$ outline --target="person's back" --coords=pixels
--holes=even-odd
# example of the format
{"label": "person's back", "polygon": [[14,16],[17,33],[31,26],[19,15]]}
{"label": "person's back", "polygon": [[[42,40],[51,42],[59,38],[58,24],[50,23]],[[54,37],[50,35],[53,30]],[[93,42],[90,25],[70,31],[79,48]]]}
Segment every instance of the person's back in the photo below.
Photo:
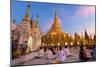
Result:
{"label": "person's back", "polygon": [[82,45],[80,48],[79,55],[79,59],[80,57],[81,61],[87,61],[87,57],[88,59],[86,52],[83,47]]}
{"label": "person's back", "polygon": [[65,61],[66,58],[64,52],[61,47],[60,48],[57,53],[57,59],[60,63],[61,62]]}
{"label": "person's back", "polygon": [[66,56],[70,56],[71,55],[69,50],[67,46],[66,45],[64,49],[63,49]]}
{"label": "person's back", "polygon": [[51,50],[49,48],[48,53],[48,58],[50,59],[54,59],[54,56]]}
{"label": "person's back", "polygon": [[41,46],[39,52],[39,57],[43,57],[44,55],[44,51]]}
{"label": "person's back", "polygon": [[48,57],[48,50],[45,46],[44,48],[44,58],[47,59]]}

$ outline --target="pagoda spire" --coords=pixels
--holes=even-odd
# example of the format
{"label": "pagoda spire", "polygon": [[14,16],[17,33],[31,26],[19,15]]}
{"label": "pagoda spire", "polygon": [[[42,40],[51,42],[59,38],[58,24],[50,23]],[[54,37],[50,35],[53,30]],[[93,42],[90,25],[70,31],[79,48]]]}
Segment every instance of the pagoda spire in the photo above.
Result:
{"label": "pagoda spire", "polygon": [[58,20],[57,11],[55,11],[54,22],[53,27],[58,28],[60,31],[60,28],[61,30],[60,25]]}
{"label": "pagoda spire", "polygon": [[31,29],[34,29],[34,25],[33,16],[32,14],[32,17],[30,21],[30,25]]}
{"label": "pagoda spire", "polygon": [[15,30],[17,28],[16,21],[14,19],[11,24],[11,30]]}
{"label": "pagoda spire", "polygon": [[57,16],[57,10],[55,10],[55,16]]}
{"label": "pagoda spire", "polygon": [[26,13],[23,19],[23,20],[27,21],[31,20],[29,19],[30,11],[30,5],[28,3]]}
{"label": "pagoda spire", "polygon": [[35,27],[39,27],[38,23],[39,21],[39,15],[37,15]]}
{"label": "pagoda spire", "polygon": [[60,31],[61,31],[61,28],[58,20],[57,11],[55,11],[54,22],[52,26],[51,30]]}
{"label": "pagoda spire", "polygon": [[54,20],[50,30],[48,31],[46,35],[51,34],[64,34],[64,33],[61,29],[59,22],[59,19],[57,15],[57,11],[55,9],[54,16]]}
{"label": "pagoda spire", "polygon": [[85,34],[85,39],[88,40],[89,38],[88,34],[85,28],[85,32],[84,36]]}

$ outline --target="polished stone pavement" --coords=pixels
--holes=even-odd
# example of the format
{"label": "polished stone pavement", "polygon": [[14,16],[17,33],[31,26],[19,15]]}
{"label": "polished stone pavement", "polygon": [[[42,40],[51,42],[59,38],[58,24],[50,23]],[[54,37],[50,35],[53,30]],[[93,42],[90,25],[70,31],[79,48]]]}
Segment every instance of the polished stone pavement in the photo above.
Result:
{"label": "polished stone pavement", "polygon": [[[12,61],[12,65],[31,65],[44,64],[51,64],[51,63],[53,60],[42,58],[35,58],[33,57],[37,56],[37,52],[33,52],[29,54],[28,54],[17,59],[15,59]],[[71,52],[71,56],[66,58],[65,62],[64,60],[65,63],[76,62],[80,62],[81,60],[79,58],[79,48],[77,47],[72,47],[74,48],[69,48],[70,52]],[[90,54],[91,50],[87,50],[88,57],[89,55],[90,57]]]}

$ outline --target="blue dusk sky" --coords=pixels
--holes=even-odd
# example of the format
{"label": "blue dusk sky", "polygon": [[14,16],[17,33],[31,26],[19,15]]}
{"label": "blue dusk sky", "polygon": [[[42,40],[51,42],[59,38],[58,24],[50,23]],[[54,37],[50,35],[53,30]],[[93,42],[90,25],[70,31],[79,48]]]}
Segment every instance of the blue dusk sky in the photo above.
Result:
{"label": "blue dusk sky", "polygon": [[65,4],[61,4],[47,3],[31,2],[24,2],[16,1],[12,1],[11,4],[11,21],[15,19],[16,21],[17,26],[19,23],[20,25],[20,23],[25,15],[26,13],[28,3],[29,4],[31,5],[30,10],[30,18],[31,18],[33,14],[34,25],[36,22],[35,22],[36,20],[36,16],[39,15],[39,25],[41,32],[45,32],[45,33],[49,31],[52,25],[54,18],[54,14],[55,10],[57,11],[57,15],[59,19],[59,23],[61,27],[62,31],[67,32],[65,33],[70,33],[74,34],[76,32],[80,34],[82,31],[83,33],[85,29],[87,30],[88,34],[94,34],[95,32],[95,22],[96,24],[95,19],[95,6],[89,6],[81,5]]}

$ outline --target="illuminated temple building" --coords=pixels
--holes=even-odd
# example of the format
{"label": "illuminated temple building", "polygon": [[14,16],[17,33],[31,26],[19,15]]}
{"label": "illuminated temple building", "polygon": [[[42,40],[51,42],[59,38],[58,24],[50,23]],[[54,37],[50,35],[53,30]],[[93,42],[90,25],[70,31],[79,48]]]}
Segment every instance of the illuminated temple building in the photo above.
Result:
{"label": "illuminated temple building", "polygon": [[65,45],[73,43],[73,39],[71,35],[70,37],[67,33],[63,32],[60,26],[58,19],[59,19],[56,13],[56,12],[55,10],[55,14],[53,23],[51,29],[43,36],[42,37],[42,42],[43,44],[52,45],[62,45],[67,44]]}
{"label": "illuminated temple building", "polygon": [[84,38],[82,34],[82,38],[79,34],[75,33],[74,32],[74,37],[72,37],[71,33],[70,35],[67,33],[63,32],[60,26],[58,19],[59,19],[56,13],[56,12],[55,10],[54,20],[50,30],[43,36],[42,37],[42,45],[46,45],[51,46],[56,45],[60,46],[59,45],[63,46],[64,45],[75,45],[84,44],[85,45],[90,44],[94,44],[95,42],[96,41],[92,38],[90,37],[92,36],[88,36],[87,32],[85,29]]}
{"label": "illuminated temple building", "polygon": [[[13,21],[13,23],[11,25],[12,38],[15,40],[17,39],[20,47],[21,44],[25,45],[24,44],[26,40],[27,42],[27,44],[30,50],[31,51],[39,49],[39,47],[41,44],[41,34],[38,23],[39,21],[39,16],[37,16],[36,23],[34,26],[33,16],[30,20],[29,16],[30,18],[30,4],[29,6],[28,4],[26,13],[24,17],[18,26],[17,24],[16,26],[15,21]],[[27,48],[27,52],[30,52],[28,50]]]}

